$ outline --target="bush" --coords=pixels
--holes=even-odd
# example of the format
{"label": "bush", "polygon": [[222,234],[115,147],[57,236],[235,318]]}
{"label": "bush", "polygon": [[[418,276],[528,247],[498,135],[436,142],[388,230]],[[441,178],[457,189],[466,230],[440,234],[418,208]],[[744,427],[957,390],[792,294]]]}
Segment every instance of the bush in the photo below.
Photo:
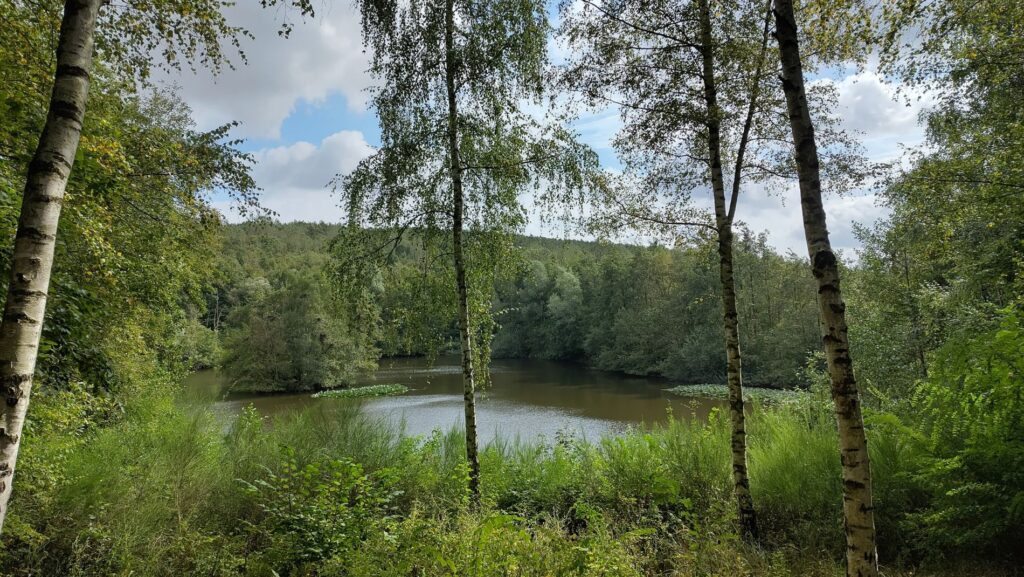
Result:
{"label": "bush", "polygon": [[287,450],[277,472],[269,471],[264,477],[251,482],[242,481],[244,491],[259,514],[258,520],[245,523],[245,530],[258,554],[255,563],[279,574],[294,573],[329,558],[342,557],[354,552],[368,536],[389,524],[392,499],[395,495],[390,475],[380,472],[372,477],[364,473],[361,465],[345,459],[326,459],[301,466],[296,462],[293,451]]}
{"label": "bush", "polygon": [[931,502],[927,508],[910,517],[922,530],[923,545],[933,553],[985,552],[999,556],[1020,556],[1024,549],[1024,326],[1019,305],[1002,310],[999,328],[989,333],[952,339],[933,356],[930,376],[918,385],[914,406],[920,418],[928,455],[916,477],[918,482],[931,489]]}

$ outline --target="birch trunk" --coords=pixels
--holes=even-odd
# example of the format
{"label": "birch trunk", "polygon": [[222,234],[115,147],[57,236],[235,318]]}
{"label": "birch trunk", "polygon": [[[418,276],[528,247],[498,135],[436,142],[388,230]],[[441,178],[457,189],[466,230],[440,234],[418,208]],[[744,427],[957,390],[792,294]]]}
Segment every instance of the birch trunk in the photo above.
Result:
{"label": "birch trunk", "polygon": [[870,470],[867,443],[849,346],[837,259],[831,247],[823,209],[818,156],[813,126],[807,102],[792,0],[775,0],[776,37],[779,45],[782,71],[781,80],[786,99],[795,150],[805,234],[813,273],[818,285],[818,304],[839,434],[844,492],[843,506],[847,547],[847,576],[852,577],[875,577],[878,573]]}
{"label": "birch trunk", "polygon": [[0,531],[6,518],[17,457],[29,402],[45,311],[61,205],[79,142],[89,87],[96,22],[101,0],[66,0],[56,53],[57,65],[47,118],[36,150],[29,166],[12,259],[10,276],[0,334],[0,385],[5,403],[0,421]]}
{"label": "birch trunk", "polygon": [[453,223],[452,232],[454,261],[458,298],[458,320],[461,349],[461,361],[463,377],[466,447],[467,460],[469,467],[469,490],[472,504],[477,505],[480,499],[480,468],[478,454],[475,403],[475,379],[473,365],[468,290],[463,249],[463,228],[464,204],[462,174],[458,134],[458,115],[455,84],[456,68],[454,48],[454,9],[453,0],[447,0],[445,16],[445,36],[446,58],[445,64],[448,107],[449,158],[453,196]]}
{"label": "birch trunk", "polygon": [[720,263],[720,273],[728,380],[733,482],[741,535],[748,540],[756,540],[758,533],[756,514],[750,490],[747,470],[745,416],[742,380],[742,359],[739,340],[739,327],[733,269],[733,239],[731,211],[726,207],[725,188],[721,155],[721,123],[715,76],[712,29],[709,0],[700,0],[700,20],[703,84],[708,117],[707,126],[712,188],[714,199]]}

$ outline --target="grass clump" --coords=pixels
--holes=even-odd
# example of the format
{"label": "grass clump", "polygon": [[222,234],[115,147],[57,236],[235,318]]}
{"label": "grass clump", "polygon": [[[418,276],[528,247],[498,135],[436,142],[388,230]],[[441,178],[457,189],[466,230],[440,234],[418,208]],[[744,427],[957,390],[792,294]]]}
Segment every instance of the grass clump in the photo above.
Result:
{"label": "grass clump", "polygon": [[328,390],[319,392],[312,395],[315,398],[367,398],[374,397],[398,395],[406,393],[409,389],[407,386],[399,384],[380,384],[353,388]]}
{"label": "grass clump", "polygon": [[[754,387],[744,387],[744,400],[749,401],[756,401],[766,403],[779,403],[797,400],[806,396],[807,392],[796,390],[778,389]],[[721,384],[695,384],[691,385],[679,385],[666,390],[679,396],[718,399],[726,399],[730,396],[728,386]]]}

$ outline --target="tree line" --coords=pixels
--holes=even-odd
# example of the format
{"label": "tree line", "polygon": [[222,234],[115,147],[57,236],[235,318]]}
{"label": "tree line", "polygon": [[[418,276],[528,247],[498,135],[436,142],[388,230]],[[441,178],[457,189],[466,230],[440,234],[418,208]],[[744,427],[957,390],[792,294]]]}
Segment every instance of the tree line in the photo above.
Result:
{"label": "tree line", "polygon": [[[425,268],[421,241],[411,233],[367,285],[355,285],[334,275],[346,266],[349,247],[330,246],[342,230],[337,225],[263,222],[224,226],[224,241],[217,258],[218,287],[205,295],[207,312],[199,319],[209,338],[218,335],[226,353],[222,364],[234,390],[302,390],[345,386],[381,356],[434,355],[458,352],[458,333],[454,315],[444,305],[444,271]],[[517,257],[495,281],[490,314],[494,320],[491,355],[500,358],[528,358],[568,361],[594,368],[696,384],[726,382],[724,351],[713,345],[723,339],[715,310],[719,298],[714,247],[708,241],[674,248],[515,236],[512,241]],[[780,254],[768,245],[766,237],[743,229],[737,240],[737,261],[743,264],[737,277],[738,309],[750,328],[744,337],[749,379],[753,385],[780,388],[807,387],[804,371],[818,345],[812,293],[803,258]],[[298,365],[311,356],[344,359],[335,371],[308,372],[298,379]],[[214,366],[220,357],[197,354],[192,361],[196,368]],[[303,348],[297,344],[319,335],[330,350]],[[282,303],[310,303],[306,307],[286,306]],[[280,370],[293,370],[293,376],[283,377]],[[360,286],[356,293],[339,289]]]}

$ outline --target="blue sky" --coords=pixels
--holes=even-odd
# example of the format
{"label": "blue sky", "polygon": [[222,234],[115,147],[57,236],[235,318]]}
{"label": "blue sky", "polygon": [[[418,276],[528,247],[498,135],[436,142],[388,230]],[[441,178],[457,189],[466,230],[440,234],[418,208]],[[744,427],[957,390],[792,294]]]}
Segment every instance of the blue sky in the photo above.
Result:
{"label": "blue sky", "polygon": [[332,93],[322,101],[314,102],[303,100],[296,101],[294,108],[280,124],[280,134],[277,138],[253,137],[247,139],[243,149],[250,151],[256,151],[301,141],[312,142],[320,142],[341,129],[359,131],[371,146],[377,146],[379,142],[379,125],[376,117],[371,110],[353,110],[347,105],[348,99],[342,93]]}
{"label": "blue sky", "polygon": [[[234,120],[242,122],[235,135],[245,138],[244,149],[253,153],[257,161],[253,174],[263,190],[263,204],[277,213],[282,221],[300,220],[339,221],[341,212],[327,184],[334,175],[349,171],[379,143],[379,128],[374,113],[366,107],[367,88],[372,83],[366,71],[368,59],[362,48],[358,16],[350,6],[338,3],[324,9],[313,20],[297,24],[288,40],[276,35],[279,15],[259,9],[257,2],[245,2],[231,9],[231,20],[251,30],[257,38],[243,44],[249,62],[214,77],[205,72],[176,74],[163,80],[175,84],[191,108],[201,130]],[[917,121],[920,103],[908,105],[895,97],[895,89],[871,71],[830,74],[839,94],[839,113],[846,128],[858,132],[871,160],[891,160],[899,157],[903,148],[919,146],[924,135]],[[741,199],[738,217],[756,231],[768,231],[770,242],[779,249],[805,252],[795,183],[789,189],[773,194],[752,187]],[[834,244],[851,254],[857,245],[851,231],[854,222],[869,224],[886,214],[869,190],[826,199]],[[583,140],[597,150],[608,168],[618,167],[609,143],[619,126],[617,113],[612,109],[583,116],[575,125]],[[561,225],[545,228],[533,217],[526,232],[557,237],[565,233]],[[237,219],[226,200],[216,198],[216,203],[232,221]]]}

